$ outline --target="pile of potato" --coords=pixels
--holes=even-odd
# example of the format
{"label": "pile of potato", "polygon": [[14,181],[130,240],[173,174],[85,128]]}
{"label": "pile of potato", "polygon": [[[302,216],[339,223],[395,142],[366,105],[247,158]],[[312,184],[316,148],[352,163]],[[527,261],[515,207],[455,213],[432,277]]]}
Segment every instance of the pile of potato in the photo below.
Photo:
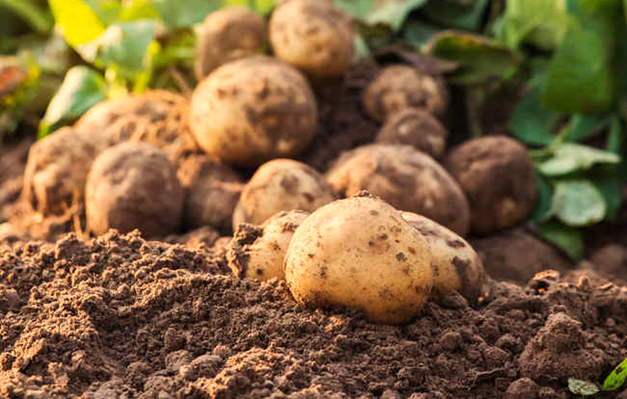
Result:
{"label": "pile of potato", "polygon": [[[430,296],[458,291],[472,303],[480,297],[485,276],[480,259],[463,237],[469,233],[486,234],[523,222],[534,206],[536,191],[533,169],[524,146],[507,137],[487,137],[469,141],[447,152],[448,133],[444,121],[450,97],[444,79],[402,64],[385,66],[363,92],[363,108],[369,118],[382,124],[375,142],[344,153],[323,173],[292,159],[303,153],[315,138],[319,119],[316,95],[321,85],[344,77],[350,67],[354,49],[353,28],[348,17],[327,0],[293,0],[282,2],[267,21],[244,8],[229,8],[208,15],[198,34],[195,70],[199,82],[189,100],[175,93],[157,92],[104,102],[93,108],[72,127],[60,130],[32,146],[26,171],[24,198],[43,215],[61,213],[77,201],[84,201],[88,231],[100,235],[113,228],[125,233],[137,228],[147,237],[160,237],[186,230],[209,226],[232,238],[225,247],[227,261],[236,276],[260,280],[285,279],[296,301],[306,307],[347,306],[359,308],[374,322],[398,324],[412,319]],[[247,182],[243,177],[250,169],[255,171]],[[260,54],[269,46],[273,56]]]}

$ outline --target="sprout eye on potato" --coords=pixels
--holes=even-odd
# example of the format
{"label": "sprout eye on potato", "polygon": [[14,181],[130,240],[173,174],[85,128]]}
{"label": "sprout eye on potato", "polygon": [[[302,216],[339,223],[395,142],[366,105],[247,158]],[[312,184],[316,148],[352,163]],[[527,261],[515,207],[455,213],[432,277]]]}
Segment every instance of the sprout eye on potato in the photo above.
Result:
{"label": "sprout eye on potato", "polygon": [[394,114],[408,108],[415,108],[422,109],[438,117],[443,116],[448,104],[448,92],[442,77],[433,75],[424,74],[409,66],[403,65],[392,65],[384,68],[375,80],[366,87],[363,98],[364,106],[371,118],[383,123]]}
{"label": "sprout eye on potato", "polygon": [[309,308],[333,306],[346,306],[362,309],[368,319],[374,322],[388,324],[402,324],[413,318],[426,301],[433,285],[432,258],[426,239],[402,218],[401,213],[383,201],[369,196],[356,196],[327,204],[310,215],[296,230],[289,245],[285,259],[285,276],[289,289],[298,303]]}
{"label": "sprout eye on potato", "polygon": [[333,189],[327,183],[322,175],[308,165],[288,159],[277,159],[266,163],[259,168],[244,188],[233,214],[233,231],[242,223],[261,224],[269,218],[279,212],[297,209],[311,212],[335,199]]}
{"label": "sprout eye on potato", "polygon": [[315,135],[317,124],[317,103],[309,84],[300,72],[279,60],[264,56],[255,56],[225,64],[213,71],[196,87],[191,100],[189,123],[195,138],[201,148],[213,158],[229,164],[244,167],[255,167],[271,159],[296,156],[306,148]]}
{"label": "sprout eye on potato", "polygon": [[230,7],[209,14],[201,26],[195,49],[195,69],[196,77],[200,80],[216,68],[225,63],[257,54],[265,45],[267,41],[267,29],[265,21],[260,15],[242,7]]}
{"label": "sprout eye on potato", "polygon": [[327,180],[335,190],[347,196],[353,195],[362,190],[366,190],[386,201],[398,209],[421,214],[439,223],[462,236],[468,232],[470,224],[470,214],[469,205],[459,184],[432,158],[410,146],[372,144],[357,148],[342,154],[327,173]]}
{"label": "sprout eye on potato", "polygon": [[269,23],[269,37],[275,56],[287,63],[314,77],[341,77],[348,71],[353,54],[354,42],[351,21],[344,13],[334,7],[333,3],[328,0],[292,0],[280,5],[273,13]]}
{"label": "sprout eye on potato", "polygon": [[124,234],[138,228],[146,238],[164,236],[177,230],[181,219],[184,197],[184,191],[176,175],[176,171],[163,152],[151,145],[145,143],[127,142],[112,147],[102,152],[94,162],[88,176],[85,190],[86,214],[88,228],[94,233],[100,235],[113,228]]}
{"label": "sprout eye on potato", "polygon": [[261,226],[256,226],[248,224],[241,224],[235,233],[233,239],[227,247],[227,255],[228,265],[236,276],[240,278],[248,278],[263,281],[274,278],[285,279],[285,274],[283,268],[284,257],[292,237],[298,226],[309,216],[308,212],[293,210],[288,212],[281,212],[271,217]]}

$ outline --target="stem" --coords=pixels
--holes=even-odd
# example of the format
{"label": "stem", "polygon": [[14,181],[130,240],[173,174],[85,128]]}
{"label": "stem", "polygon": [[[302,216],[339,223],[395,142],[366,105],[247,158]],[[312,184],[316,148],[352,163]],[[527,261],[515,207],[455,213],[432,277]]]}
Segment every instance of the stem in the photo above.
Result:
{"label": "stem", "polygon": [[39,33],[44,34],[49,32],[53,26],[53,22],[47,13],[36,6],[29,0],[0,0],[0,5],[6,7],[30,25],[33,29]]}

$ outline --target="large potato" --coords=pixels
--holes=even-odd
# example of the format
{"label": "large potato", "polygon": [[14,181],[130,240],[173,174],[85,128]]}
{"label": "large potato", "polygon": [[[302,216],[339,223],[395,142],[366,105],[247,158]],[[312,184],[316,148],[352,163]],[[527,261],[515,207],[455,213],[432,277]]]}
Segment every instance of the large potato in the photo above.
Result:
{"label": "large potato", "polygon": [[102,151],[109,146],[109,139],[98,130],[83,131],[67,127],[60,129],[43,139],[38,141],[31,146],[24,174],[24,182],[23,197],[34,209],[43,214],[61,214],[66,210],[76,201],[83,201],[86,178],[94,159]]}
{"label": "large potato", "polygon": [[124,234],[138,228],[145,237],[160,237],[175,232],[180,224],[184,198],[184,191],[177,177],[175,168],[158,148],[145,143],[125,142],[105,150],[94,162],[88,176],[85,190],[87,226],[94,233],[100,235],[113,228]]}
{"label": "large potato", "polygon": [[402,212],[402,218],[424,236],[428,242],[432,256],[432,264],[434,276],[434,282],[433,293],[438,294],[445,294],[452,291],[458,291],[472,303],[477,301],[478,297],[482,294],[482,288],[485,278],[485,272],[480,258],[471,246],[462,238],[443,226],[423,216],[409,212]]}
{"label": "large potato", "polygon": [[291,0],[280,5],[273,13],[269,23],[269,35],[271,44],[276,57],[312,76],[319,77],[329,77],[342,76],[348,71],[353,54],[354,42],[351,21],[343,12],[335,8],[332,2],[328,0]]}
{"label": "large potato", "polygon": [[404,220],[399,211],[383,201],[369,196],[359,196],[336,201],[319,209],[312,214],[296,229],[285,258],[285,275],[288,286],[297,302],[303,306],[313,308],[339,305],[362,309],[369,320],[379,323],[392,324],[405,323],[415,316],[427,299],[433,285],[432,258],[426,239]]}
{"label": "large potato", "polygon": [[258,14],[243,7],[230,7],[209,14],[204,21],[200,29],[195,49],[195,69],[196,77],[200,80],[216,68],[225,63],[257,54],[267,42],[267,28],[264,19]]}
{"label": "large potato", "polygon": [[311,212],[336,199],[333,190],[327,183],[322,175],[308,165],[288,159],[277,159],[266,163],[259,168],[244,188],[233,214],[233,229],[235,230],[241,223],[262,224],[270,217],[281,211],[300,210]]}
{"label": "large potato", "polygon": [[415,108],[422,109],[438,117],[443,116],[448,104],[448,92],[442,76],[430,75],[420,72],[414,68],[404,65],[392,65],[383,69],[377,78],[366,87],[363,99],[364,107],[372,118],[380,122],[384,122],[394,114],[408,108]]}
{"label": "large potato", "polygon": [[460,186],[434,159],[410,146],[373,144],[360,147],[345,153],[338,159],[327,173],[327,180],[335,190],[347,196],[353,195],[364,189],[381,198],[400,210],[414,212],[425,216],[439,223],[460,235],[464,235],[469,231],[470,218],[469,205]]}
{"label": "large potato", "polygon": [[294,232],[309,215],[308,212],[293,210],[288,212],[281,212],[271,217],[261,226],[256,226],[246,223],[239,226],[227,248],[227,255],[228,265],[236,276],[240,278],[248,278],[263,281],[275,278],[285,280],[283,265],[286,252]]}
{"label": "large potato", "polygon": [[228,63],[215,70],[198,85],[192,97],[190,113],[190,125],[195,138],[202,149],[212,157],[229,164],[246,167],[255,167],[270,159],[296,156],[307,147],[314,136],[317,124],[317,102],[306,79],[295,69],[273,58],[262,56],[257,56]]}
{"label": "large potato", "polygon": [[471,212],[471,231],[480,234],[486,234],[510,227],[525,220],[534,208],[536,199],[536,180],[533,164],[530,159],[526,147],[515,140],[505,136],[489,136],[468,141],[451,151],[445,162],[445,166],[460,184],[469,200]]}

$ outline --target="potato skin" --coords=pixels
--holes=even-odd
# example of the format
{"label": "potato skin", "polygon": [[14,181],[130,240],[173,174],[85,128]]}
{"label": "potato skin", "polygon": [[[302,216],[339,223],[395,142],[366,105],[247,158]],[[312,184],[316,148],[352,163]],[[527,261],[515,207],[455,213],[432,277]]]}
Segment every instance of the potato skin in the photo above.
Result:
{"label": "potato skin", "polygon": [[318,77],[339,77],[345,75],[349,68],[352,58],[354,47],[353,31],[350,19],[340,10],[336,9],[331,1],[325,0],[292,0],[280,5],[273,13],[269,23],[269,37],[275,56],[280,59],[311,76]]}
{"label": "potato skin", "polygon": [[276,159],[266,163],[259,168],[244,188],[233,214],[233,231],[242,223],[250,223],[258,225],[263,223],[269,218],[279,212],[297,209],[311,212],[336,199],[333,189],[327,183],[323,175],[307,165],[293,160],[285,159]]}
{"label": "potato skin", "polygon": [[86,131],[65,127],[34,143],[30,148],[27,163],[24,174],[24,181],[23,198],[31,205],[33,209],[45,215],[56,214],[61,214],[71,206],[74,201],[82,201],[84,195],[85,183],[94,158],[110,144],[107,138],[99,131]]}
{"label": "potato skin", "polygon": [[216,68],[225,63],[255,55],[267,44],[267,27],[263,17],[243,7],[229,7],[209,14],[205,19],[200,29],[195,48],[195,74],[199,81]]}
{"label": "potato skin", "polygon": [[239,199],[244,184],[241,178],[236,172],[226,165],[216,163],[204,154],[198,154],[186,158],[178,166],[177,175],[185,191],[185,199],[183,215],[183,226],[189,229],[194,229],[203,226],[211,226],[223,233],[231,234],[232,216]]}
{"label": "potato skin", "polygon": [[371,118],[380,122],[384,122],[394,114],[408,108],[415,108],[422,109],[438,117],[442,117],[448,105],[449,94],[442,76],[424,74],[409,66],[403,65],[392,65],[384,68],[376,78],[366,87],[363,98],[364,106]]}
{"label": "potato skin", "polygon": [[94,233],[100,235],[113,228],[124,234],[138,228],[145,237],[161,237],[176,231],[180,223],[183,208],[184,192],[176,175],[175,168],[158,148],[145,143],[127,142],[108,148],[95,160],[87,178],[86,191],[86,206],[87,226]]}
{"label": "potato skin", "polygon": [[533,165],[524,146],[515,140],[505,136],[490,136],[467,141],[450,152],[445,162],[445,166],[460,184],[469,200],[471,211],[471,230],[478,234],[487,234],[513,226],[525,220],[534,208],[536,197],[536,181]]}
{"label": "potato skin", "polygon": [[375,142],[383,144],[397,144],[410,145],[419,150],[437,159],[441,158],[444,153],[448,133],[439,120],[429,113],[423,110],[414,108],[409,108],[392,115],[379,131],[376,137]]}
{"label": "potato skin", "polygon": [[229,164],[245,167],[255,167],[271,159],[296,156],[306,148],[315,135],[318,115],[316,100],[306,79],[297,70],[271,57],[260,56],[247,58],[226,64],[215,70],[197,86],[192,97],[190,112],[190,125],[195,138],[202,149],[213,158]]}
{"label": "potato skin", "polygon": [[324,206],[313,213],[296,229],[285,258],[285,275],[288,286],[296,301],[304,307],[314,308],[340,305],[362,309],[369,320],[376,323],[401,324],[410,321],[426,301],[433,285],[430,250],[427,241],[416,230],[403,220],[399,212],[390,205],[370,196],[360,196],[336,201]]}
{"label": "potato skin", "polygon": [[440,295],[453,291],[458,291],[471,303],[476,303],[482,291],[486,276],[483,265],[478,255],[468,242],[450,230],[426,217],[410,212],[402,212],[402,218],[425,237],[429,244],[432,257],[432,263],[434,278],[433,294]]}
{"label": "potato skin", "polygon": [[283,268],[283,264],[286,252],[292,237],[298,226],[309,216],[308,212],[294,210],[286,212],[281,212],[271,217],[261,227],[245,223],[240,225],[234,235],[233,239],[227,247],[227,258],[228,264],[234,275],[240,278],[248,278],[260,281],[264,281],[274,278],[285,280],[285,274]]}
{"label": "potato skin", "polygon": [[468,232],[470,223],[470,214],[469,205],[459,184],[432,158],[410,146],[371,144],[354,149],[341,155],[326,174],[327,180],[335,190],[346,196],[354,195],[361,190],[368,190],[374,195],[378,196],[400,210],[418,213],[432,219],[462,236]]}

